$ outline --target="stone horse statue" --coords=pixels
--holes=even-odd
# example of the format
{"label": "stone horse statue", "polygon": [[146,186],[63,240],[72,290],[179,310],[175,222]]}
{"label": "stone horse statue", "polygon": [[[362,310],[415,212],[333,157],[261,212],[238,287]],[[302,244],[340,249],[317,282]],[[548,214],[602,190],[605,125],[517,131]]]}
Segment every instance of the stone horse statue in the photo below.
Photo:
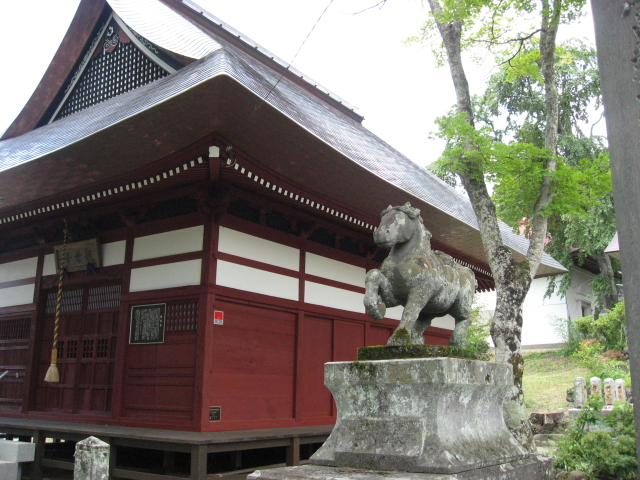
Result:
{"label": "stone horse statue", "polygon": [[401,322],[389,340],[387,345],[424,344],[423,333],[434,318],[450,314],[457,322],[449,345],[467,347],[467,333],[471,320],[472,301],[476,286],[475,276],[470,269],[458,264],[448,255],[438,251],[432,251],[430,244],[431,234],[424,226],[419,210],[407,203],[403,206],[394,207],[390,206],[381,213],[381,224],[374,231],[374,241],[381,248],[391,248],[390,253],[378,269],[371,270],[366,274],[364,304],[370,317],[378,321],[385,316],[386,307],[404,306]]}

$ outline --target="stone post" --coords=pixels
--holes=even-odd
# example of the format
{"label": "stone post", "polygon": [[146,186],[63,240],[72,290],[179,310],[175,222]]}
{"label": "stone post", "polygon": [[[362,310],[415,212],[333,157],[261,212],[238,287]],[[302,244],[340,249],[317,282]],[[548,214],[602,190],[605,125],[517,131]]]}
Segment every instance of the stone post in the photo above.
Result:
{"label": "stone post", "polygon": [[110,445],[104,442],[95,437],[91,436],[84,440],[77,443],[76,446],[74,470],[74,480],[109,480],[109,457]]}
{"label": "stone post", "polygon": [[581,407],[586,401],[588,397],[585,378],[581,377],[575,377],[574,380],[574,399],[576,407]]}
{"label": "stone post", "polygon": [[627,401],[626,394],[626,385],[624,380],[622,379],[619,379],[615,380],[615,389],[617,396],[618,401],[622,402],[626,402]]}
{"label": "stone post", "polygon": [[616,392],[614,386],[614,381],[610,378],[606,378],[604,381],[604,397],[605,405],[610,406],[614,404],[616,400],[615,395]]}
{"label": "stone post", "polygon": [[602,398],[602,382],[600,378],[595,376],[590,379],[590,395],[593,396],[597,396],[601,398]]}

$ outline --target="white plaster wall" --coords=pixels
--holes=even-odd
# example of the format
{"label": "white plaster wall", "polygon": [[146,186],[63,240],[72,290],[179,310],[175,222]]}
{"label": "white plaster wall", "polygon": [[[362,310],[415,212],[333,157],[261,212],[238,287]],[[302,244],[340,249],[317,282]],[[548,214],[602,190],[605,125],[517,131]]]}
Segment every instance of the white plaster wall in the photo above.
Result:
{"label": "white plaster wall", "polygon": [[312,282],[305,281],[305,297],[304,301],[307,303],[361,313],[364,313],[364,304],[363,306],[364,293],[358,293],[333,287]]}
{"label": "white plaster wall", "polygon": [[386,311],[385,318],[388,318],[397,320],[401,320],[401,318],[404,308],[403,306],[395,306],[397,307],[387,308]]}
{"label": "white plaster wall", "polygon": [[122,264],[125,262],[125,258],[126,240],[121,241],[106,243],[101,245],[102,266],[109,266]]}
{"label": "white plaster wall", "polygon": [[0,264],[0,283],[28,278],[32,278],[36,276],[38,257],[33,257],[27,259]]}
{"label": "white plaster wall", "polygon": [[455,319],[449,315],[445,315],[444,317],[435,318],[432,322],[431,326],[440,328],[444,329],[453,330],[455,327]]}
{"label": "white plaster wall", "polygon": [[0,289],[0,307],[4,307],[28,304],[34,303],[34,296],[35,284],[30,284],[24,285]]}
{"label": "white plaster wall", "polygon": [[590,305],[594,303],[596,298],[590,294],[592,290],[590,284],[595,274],[580,268],[574,268],[572,271],[572,283],[567,292],[567,307],[569,318],[571,320],[582,317],[582,304],[585,303]]}
{"label": "white plaster wall", "polygon": [[54,254],[47,254],[49,255],[45,255],[44,259],[43,268],[43,276],[52,275],[56,274],[55,259],[55,258]]}
{"label": "white plaster wall", "polygon": [[256,261],[297,271],[299,271],[300,257],[299,249],[277,243],[224,227],[220,227],[219,231],[218,250],[222,252]]}
{"label": "white plaster wall", "polygon": [[548,278],[538,278],[533,280],[529,291],[523,304],[523,317],[522,346],[541,345],[562,343],[564,341],[560,332],[556,329],[557,319],[567,318],[567,300],[556,293],[548,298],[544,298],[548,283]]}
{"label": "white plaster wall", "polygon": [[229,262],[218,260],[216,272],[216,283],[222,286],[297,301],[299,298],[299,279]]}
{"label": "white plaster wall", "polygon": [[[544,298],[548,283],[548,278],[534,279],[523,304],[523,320],[522,343],[523,347],[535,345],[551,345],[560,343],[564,341],[561,333],[557,331],[557,319],[575,319],[581,317],[581,302],[593,303],[595,298],[585,294],[590,292],[589,283],[594,276],[591,272],[575,267],[572,271],[572,284],[564,298],[555,293],[549,298]],[[485,306],[485,312],[492,315],[495,308],[496,296],[495,292],[476,293],[476,301]]]}
{"label": "white plaster wall", "polygon": [[562,334],[557,329],[558,319],[566,318],[566,304],[561,303],[557,304],[548,304],[533,306],[527,306],[523,307],[523,319],[522,342],[523,347],[524,346],[554,344],[563,343],[564,341]]}
{"label": "white plaster wall", "polygon": [[355,266],[332,259],[311,253],[306,253],[305,262],[305,273],[364,288],[365,282],[366,269],[364,268]]}
{"label": "white plaster wall", "polygon": [[200,285],[201,275],[201,259],[196,259],[182,262],[178,262],[161,265],[131,269],[130,292],[144,291],[167,288],[196,285]]}
{"label": "white plaster wall", "polygon": [[133,255],[133,261],[141,260],[191,252],[201,251],[203,247],[204,229],[204,225],[192,227],[156,234],[137,238],[134,240]]}
{"label": "white plaster wall", "polygon": [[[453,330],[455,326],[455,319],[449,315],[445,315],[444,317],[435,318],[432,322],[431,326],[451,330]],[[385,318],[401,320],[402,313],[404,308],[403,306],[395,306],[397,307],[387,308]]]}

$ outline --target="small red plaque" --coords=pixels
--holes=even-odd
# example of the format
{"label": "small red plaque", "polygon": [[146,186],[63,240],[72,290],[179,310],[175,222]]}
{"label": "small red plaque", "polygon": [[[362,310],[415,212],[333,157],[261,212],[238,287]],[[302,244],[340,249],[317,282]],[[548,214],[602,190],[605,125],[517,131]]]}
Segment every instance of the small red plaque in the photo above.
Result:
{"label": "small red plaque", "polygon": [[217,325],[223,325],[224,319],[224,312],[222,311],[216,311],[218,310],[214,311],[214,324]]}

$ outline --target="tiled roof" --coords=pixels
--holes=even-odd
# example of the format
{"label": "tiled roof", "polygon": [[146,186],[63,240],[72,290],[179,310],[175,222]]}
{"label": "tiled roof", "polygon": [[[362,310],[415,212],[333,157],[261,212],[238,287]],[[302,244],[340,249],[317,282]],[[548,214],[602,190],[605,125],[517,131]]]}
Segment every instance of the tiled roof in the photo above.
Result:
{"label": "tiled roof", "polygon": [[[283,77],[255,57],[246,53],[209,31],[212,43],[203,42],[212,47],[212,51],[203,58],[162,79],[99,104],[73,115],[15,138],[0,142],[0,173],[44,157],[58,150],[85,139],[103,130],[133,117],[216,77],[227,76],[238,82],[289,118],[330,147],[376,176],[478,231],[477,221],[469,200],[423,168],[417,165],[364,127],[356,120],[335,108],[312,92]],[[527,239],[515,233],[505,224],[501,222],[501,232],[506,245],[525,256],[529,244]],[[539,274],[564,272],[564,267],[544,253]],[[0,208],[6,205],[8,200],[0,189]],[[129,22],[126,11],[119,11],[125,22]],[[112,0],[117,9],[121,0]],[[272,87],[279,81],[277,88]]]}

